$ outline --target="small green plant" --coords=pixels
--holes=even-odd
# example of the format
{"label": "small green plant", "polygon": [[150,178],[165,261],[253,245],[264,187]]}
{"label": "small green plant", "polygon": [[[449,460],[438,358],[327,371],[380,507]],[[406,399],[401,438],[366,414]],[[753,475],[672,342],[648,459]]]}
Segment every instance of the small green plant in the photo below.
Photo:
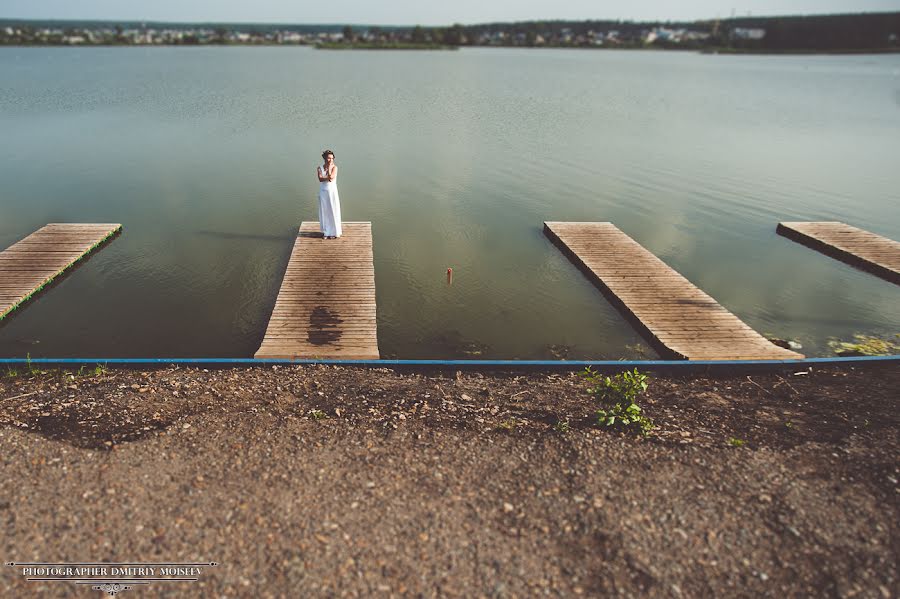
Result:
{"label": "small green plant", "polygon": [[513,419],[508,419],[498,424],[497,428],[508,431],[514,431],[516,427],[516,421]]}
{"label": "small green plant", "polygon": [[26,353],[26,368],[28,373],[33,376],[40,375],[44,374],[44,371],[40,369],[35,367],[31,360],[30,353]]}
{"label": "small green plant", "polygon": [[95,376],[99,376],[103,374],[107,368],[103,365],[99,364],[97,364],[93,370],[94,377]]}
{"label": "small green plant", "polygon": [[829,347],[839,356],[869,356],[890,355],[900,353],[900,333],[894,336],[897,341],[889,339],[861,334],[854,334],[854,338],[857,342],[849,342],[833,339],[828,342]]}
{"label": "small green plant", "polygon": [[563,434],[569,432],[570,426],[568,419],[564,420],[560,420],[555,424],[554,429],[558,432]]}
{"label": "small green plant", "polygon": [[323,411],[316,409],[311,409],[308,413],[309,417],[314,420],[320,420],[328,418],[327,414]]}
{"label": "small green plant", "polygon": [[733,437],[728,440],[729,445],[733,447],[740,447],[744,446],[745,442],[746,441],[736,438]]}
{"label": "small green plant", "polygon": [[19,373],[18,374],[18,370],[11,368],[8,367],[7,372],[7,377],[13,378],[18,377]]}
{"label": "small green plant", "polygon": [[648,376],[640,372],[636,368],[632,371],[627,371],[611,376],[602,376],[589,367],[581,374],[591,386],[588,390],[600,403],[600,409],[597,410],[598,424],[602,426],[612,426],[618,424],[630,429],[636,429],[645,437],[654,427],[653,422],[643,414],[641,407],[636,403],[637,397],[646,391],[648,387]]}
{"label": "small green plant", "polygon": [[785,421],[785,427],[789,429],[790,429],[794,428],[795,424],[791,421],[787,421],[786,423]]}

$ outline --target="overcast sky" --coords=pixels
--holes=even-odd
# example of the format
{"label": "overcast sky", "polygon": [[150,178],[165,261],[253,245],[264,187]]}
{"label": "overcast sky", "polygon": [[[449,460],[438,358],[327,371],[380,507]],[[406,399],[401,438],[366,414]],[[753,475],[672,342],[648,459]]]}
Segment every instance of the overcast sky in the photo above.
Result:
{"label": "overcast sky", "polygon": [[0,0],[0,18],[184,21],[283,23],[328,23],[424,25],[472,24],[499,21],[616,19],[645,20],[688,20],[747,15],[766,16],[770,15],[900,11],[900,0],[570,0],[554,2],[546,0],[338,0],[325,1],[295,0],[244,0],[240,2],[224,0]]}

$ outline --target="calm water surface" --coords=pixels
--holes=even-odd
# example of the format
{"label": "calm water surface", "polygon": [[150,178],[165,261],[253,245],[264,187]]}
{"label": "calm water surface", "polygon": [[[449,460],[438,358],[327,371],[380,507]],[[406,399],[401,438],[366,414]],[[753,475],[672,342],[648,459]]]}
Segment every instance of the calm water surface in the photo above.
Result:
{"label": "calm water surface", "polygon": [[[329,52],[298,48],[0,48],[0,248],[5,248],[48,222],[121,222],[124,233],[37,300],[0,324],[0,356],[251,356],[262,339],[300,221],[317,219],[315,167],[325,146],[336,151],[344,219],[373,221],[380,347],[385,358],[604,358],[656,356],[623,318],[540,231],[543,220],[611,221],[759,331],[798,340],[808,355],[828,355],[828,338],[900,333],[900,288],[775,235],[779,220],[840,220],[900,240],[900,56],[706,56],[693,53],[474,49],[451,52]],[[446,268],[454,268],[454,286],[446,285]]]}

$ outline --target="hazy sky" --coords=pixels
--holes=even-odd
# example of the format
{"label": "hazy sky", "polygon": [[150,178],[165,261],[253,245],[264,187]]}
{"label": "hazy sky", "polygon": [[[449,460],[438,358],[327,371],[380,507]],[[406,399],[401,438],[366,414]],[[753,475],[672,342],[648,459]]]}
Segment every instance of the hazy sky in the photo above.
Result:
{"label": "hazy sky", "polygon": [[900,0],[577,0],[553,2],[546,0],[456,0],[439,2],[434,0],[336,0],[316,2],[308,0],[245,0],[241,2],[212,0],[0,0],[0,18],[136,20],[177,21],[396,24],[448,25],[456,22],[467,24],[501,21],[568,19],[692,20],[719,17],[755,15],[812,14],[848,12],[880,12],[900,10]]}

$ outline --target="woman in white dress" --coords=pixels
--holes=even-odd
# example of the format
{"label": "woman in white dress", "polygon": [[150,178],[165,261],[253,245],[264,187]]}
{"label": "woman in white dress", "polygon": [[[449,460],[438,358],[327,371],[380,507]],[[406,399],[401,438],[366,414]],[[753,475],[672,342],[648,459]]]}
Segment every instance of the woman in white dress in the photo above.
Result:
{"label": "woman in white dress", "polygon": [[342,230],[340,203],[338,191],[336,183],[337,167],[334,161],[334,153],[330,150],[325,150],[322,155],[324,164],[317,169],[318,180],[320,181],[319,200],[319,212],[320,228],[325,239],[335,239],[341,236]]}

